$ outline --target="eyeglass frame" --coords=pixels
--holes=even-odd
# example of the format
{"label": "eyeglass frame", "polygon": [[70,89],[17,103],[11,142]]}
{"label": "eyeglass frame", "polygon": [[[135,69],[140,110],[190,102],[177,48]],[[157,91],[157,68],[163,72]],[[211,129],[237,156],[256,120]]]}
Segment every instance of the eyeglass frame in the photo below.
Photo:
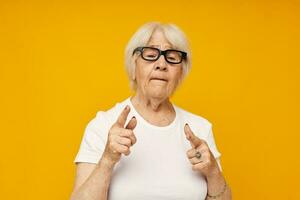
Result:
{"label": "eyeglass frame", "polygon": [[[140,52],[141,54],[141,56],[144,60],[149,61],[157,61],[160,57],[162,54],[164,57],[165,61],[171,64],[178,64],[183,63],[181,62],[187,58],[187,54],[186,52],[174,49],[161,50],[157,48],[153,47],[145,46],[143,47],[139,47],[135,48],[132,55],[133,55],[137,52]],[[158,51],[159,53],[158,57],[155,59],[148,59],[143,56],[143,51],[146,47],[147,48],[153,49]],[[171,51],[173,51],[181,53],[182,57],[181,55],[181,60],[178,62],[174,62],[167,60],[166,54],[168,54],[166,53]]]}

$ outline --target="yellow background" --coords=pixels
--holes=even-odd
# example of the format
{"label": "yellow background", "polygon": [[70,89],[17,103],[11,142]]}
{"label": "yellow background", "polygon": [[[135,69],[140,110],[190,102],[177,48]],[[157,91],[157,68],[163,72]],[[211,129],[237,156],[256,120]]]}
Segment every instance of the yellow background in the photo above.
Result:
{"label": "yellow background", "polygon": [[210,120],[214,126],[214,133],[217,145],[222,155],[222,165],[225,176],[232,188],[234,199],[241,200],[249,200],[300,199],[299,182],[300,177],[299,140],[299,64],[299,48],[300,18],[299,1],[284,0],[280,1],[178,1],[142,1],[18,1],[0,1],[0,106],[1,111],[0,168],[0,199],[39,200],[68,199],[72,189],[75,171],[73,161],[79,147],[85,126],[95,115],[98,110],[107,109],[131,95],[123,65],[123,54],[126,43],[138,27],[148,21],[174,22],[185,31],[192,45],[193,59],[193,67],[191,73],[172,99],[178,105]]}

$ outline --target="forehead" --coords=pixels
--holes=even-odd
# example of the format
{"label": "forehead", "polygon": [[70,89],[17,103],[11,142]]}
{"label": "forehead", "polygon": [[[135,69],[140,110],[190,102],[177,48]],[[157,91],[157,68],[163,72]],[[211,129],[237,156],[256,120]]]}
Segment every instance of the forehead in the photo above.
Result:
{"label": "forehead", "polygon": [[169,42],[165,36],[165,34],[160,30],[158,29],[154,31],[151,36],[147,44],[149,46],[161,48],[172,48],[173,45]]}

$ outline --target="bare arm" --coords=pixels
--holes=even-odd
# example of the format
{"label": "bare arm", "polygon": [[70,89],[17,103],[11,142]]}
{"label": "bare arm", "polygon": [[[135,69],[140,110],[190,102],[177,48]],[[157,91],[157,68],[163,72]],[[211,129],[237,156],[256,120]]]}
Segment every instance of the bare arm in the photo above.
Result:
{"label": "bare arm", "polygon": [[130,147],[136,143],[136,138],[133,132],[137,122],[134,117],[130,120],[125,128],[124,127],[130,108],[129,106],[126,106],[124,110],[123,110],[115,124],[110,128],[108,135],[108,139],[104,151],[100,160],[98,164],[82,163],[77,164],[77,170],[75,183],[73,191],[71,195],[71,200],[107,200],[108,194],[108,190],[111,180],[111,176],[115,165],[120,159],[122,154],[128,156],[130,153]]}
{"label": "bare arm", "polygon": [[[208,190],[208,194],[213,195],[219,194],[223,191],[225,183],[225,180],[221,172],[215,174],[210,177],[207,177]],[[226,184],[225,192],[218,197],[217,199],[222,200],[231,200],[232,198],[231,190],[228,184]],[[214,198],[207,197],[207,200],[213,199]]]}
{"label": "bare arm", "polygon": [[187,151],[187,155],[192,165],[192,169],[199,172],[206,177],[208,188],[208,194],[206,198],[207,200],[211,199],[226,200],[231,200],[232,198],[230,186],[226,184],[225,178],[223,176],[220,168],[218,162],[210,150],[206,141],[201,139],[194,135],[194,134],[187,123],[184,128],[187,139],[191,142],[192,149]]}
{"label": "bare arm", "polygon": [[107,200],[107,195],[110,182],[111,178],[112,171],[114,166],[115,165],[102,157],[98,164],[82,163],[78,163],[77,166],[76,180],[75,181],[74,189],[71,196],[71,200]]}

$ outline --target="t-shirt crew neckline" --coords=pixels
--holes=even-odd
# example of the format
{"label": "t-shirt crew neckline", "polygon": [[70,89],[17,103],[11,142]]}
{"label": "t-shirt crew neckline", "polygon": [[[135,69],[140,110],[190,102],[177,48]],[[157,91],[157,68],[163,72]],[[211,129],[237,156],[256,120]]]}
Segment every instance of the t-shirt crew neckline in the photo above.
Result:
{"label": "t-shirt crew neckline", "polygon": [[128,99],[127,97],[126,104],[128,105],[132,108],[131,109],[133,116],[137,117],[138,122],[136,123],[142,123],[151,128],[158,130],[168,130],[172,128],[177,124],[178,118],[178,111],[175,105],[173,103],[172,105],[175,111],[175,117],[174,119],[169,125],[165,126],[157,126],[150,123],[143,118],[137,111],[131,101],[131,97],[129,97]]}

